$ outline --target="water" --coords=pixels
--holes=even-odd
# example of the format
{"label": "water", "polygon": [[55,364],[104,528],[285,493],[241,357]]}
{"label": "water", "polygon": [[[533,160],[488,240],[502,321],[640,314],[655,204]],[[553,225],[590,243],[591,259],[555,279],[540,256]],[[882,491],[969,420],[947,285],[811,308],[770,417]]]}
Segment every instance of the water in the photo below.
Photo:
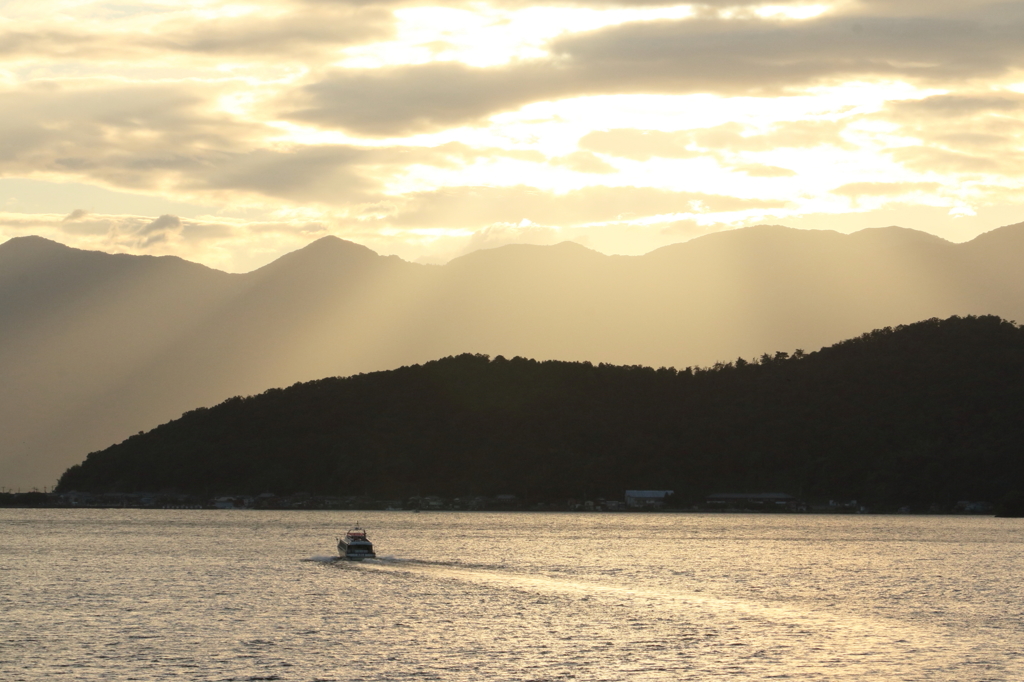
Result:
{"label": "water", "polygon": [[[799,516],[792,515],[572,514],[115,510],[0,510],[0,680],[550,680],[841,680],[1020,681],[1024,677],[1024,521],[975,517]],[[358,521],[368,529],[380,558],[363,562],[331,562],[336,536]]]}

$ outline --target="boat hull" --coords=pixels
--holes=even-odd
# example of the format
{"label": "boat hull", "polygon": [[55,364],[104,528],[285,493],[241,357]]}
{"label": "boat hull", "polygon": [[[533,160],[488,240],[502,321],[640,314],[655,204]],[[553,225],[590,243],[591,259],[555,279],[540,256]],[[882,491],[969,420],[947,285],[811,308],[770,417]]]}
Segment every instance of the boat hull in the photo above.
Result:
{"label": "boat hull", "polygon": [[339,559],[352,560],[361,560],[369,558],[376,558],[372,543],[367,539],[365,531],[357,527],[347,533],[345,537],[339,538],[338,545]]}
{"label": "boat hull", "polygon": [[338,546],[339,558],[349,560],[361,560],[369,558],[376,558],[376,555],[371,544],[365,543],[347,545],[343,540]]}

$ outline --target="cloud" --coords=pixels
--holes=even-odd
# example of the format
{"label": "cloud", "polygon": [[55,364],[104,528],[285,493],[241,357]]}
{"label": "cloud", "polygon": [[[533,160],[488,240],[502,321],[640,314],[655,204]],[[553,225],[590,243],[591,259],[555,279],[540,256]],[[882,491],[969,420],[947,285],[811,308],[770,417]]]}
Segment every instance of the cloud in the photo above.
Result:
{"label": "cloud", "polygon": [[189,20],[176,26],[172,23],[161,27],[157,40],[158,45],[170,50],[217,55],[241,54],[248,55],[273,55],[278,58],[290,54],[301,55],[309,51],[374,41],[392,37],[394,30],[394,19],[391,12],[381,7],[369,6],[363,7],[341,4],[319,4],[312,12],[308,4],[279,14],[260,12],[242,17],[223,18],[199,23]]}
{"label": "cloud", "polygon": [[283,151],[260,149],[223,159],[214,169],[191,179],[190,186],[196,189],[224,189],[249,191],[272,197],[284,198],[300,202],[318,201],[333,204],[368,200],[370,192],[379,188],[379,183],[358,171],[360,166],[370,165],[373,152],[342,145],[324,145],[320,146],[299,146]]}
{"label": "cloud", "polygon": [[389,225],[404,227],[423,227],[474,228],[494,224],[532,224],[544,226],[565,226],[612,221],[630,220],[666,214],[735,211],[757,208],[780,208],[787,205],[786,201],[750,199],[693,192],[676,192],[647,187],[614,187],[592,186],[559,194],[523,185],[508,187],[459,187],[427,192],[412,193],[402,197],[395,210],[386,220]]}
{"label": "cloud", "polygon": [[88,54],[106,57],[118,56],[124,54],[124,50],[111,46],[103,34],[92,34],[62,30],[8,30],[0,31],[0,56],[11,58],[47,57],[52,58],[80,58]]}
{"label": "cloud", "polygon": [[83,209],[74,209],[74,210],[63,218],[61,222],[78,221],[88,216],[89,212]]}
{"label": "cloud", "polygon": [[551,46],[556,56],[583,64],[590,73],[602,68],[609,76],[621,78],[631,73],[645,87],[676,91],[705,91],[726,94],[773,94],[829,79],[876,76],[931,81],[1001,75],[1017,65],[1024,51],[1020,38],[1024,12],[1006,13],[999,3],[965,12],[923,13],[911,16],[875,15],[865,9],[855,14],[826,14],[818,18],[795,22],[753,18],[741,19],[706,18],[691,20],[630,23],[594,32],[560,38]]}
{"label": "cloud", "polygon": [[295,97],[291,94],[281,101],[281,118],[316,124],[323,127],[348,129],[363,135],[387,136],[425,132],[477,122],[490,114],[519,107],[530,102],[564,95],[564,78],[553,77],[548,63],[485,68],[467,66],[460,63],[431,63],[414,66],[337,70],[304,87],[298,97],[306,106],[296,109],[293,104]]}
{"label": "cloud", "polygon": [[938,148],[921,146],[907,146],[889,150],[889,154],[898,162],[910,169],[923,173],[932,172],[952,174],[976,174],[999,173],[1008,174],[1024,170],[1021,155],[1017,153],[1000,158],[967,154]]}
{"label": "cloud", "polygon": [[[313,66],[335,59],[339,50],[354,45],[396,38],[396,9],[424,7],[420,0],[267,0],[254,9],[216,0],[197,7],[167,7],[124,4],[117,6],[101,3],[51,6],[40,12],[21,7],[6,7],[3,27],[0,31],[0,57],[22,60],[57,61],[167,60],[175,55],[200,61],[236,57],[279,64],[281,60],[302,60]],[[675,0],[565,0],[559,6],[588,10],[652,8],[678,5]],[[536,7],[534,0],[500,0],[488,4],[486,11],[511,11]],[[726,5],[733,7],[761,4],[761,0],[704,0],[703,6]],[[432,6],[476,10],[472,3],[456,0],[436,3]],[[782,5],[801,0],[780,0],[773,5]]]}
{"label": "cloud", "polygon": [[474,232],[462,251],[463,255],[481,249],[493,248],[509,244],[524,244],[549,245],[561,241],[561,236],[559,230],[549,227],[533,225],[491,225]]}
{"label": "cloud", "polygon": [[953,118],[972,117],[984,113],[1016,113],[1024,107],[1024,95],[1011,91],[975,94],[970,93],[937,95],[920,99],[892,101],[886,105],[888,116],[904,119],[909,118]]}
{"label": "cloud", "polygon": [[707,152],[768,151],[779,148],[809,148],[828,144],[844,148],[853,147],[840,135],[846,123],[842,121],[810,121],[788,121],[777,123],[764,133],[735,122],[731,122],[708,128],[674,131],[619,129],[590,132],[580,139],[579,147],[591,151],[645,162],[653,157],[682,159],[703,156]]}
{"label": "cloud", "polygon": [[[459,142],[448,142],[436,146],[392,147],[395,153],[404,155],[409,163],[426,163],[440,167],[453,167],[486,159],[495,159],[504,158],[541,163],[547,160],[544,154],[534,149],[510,149],[486,146],[473,146]],[[374,149],[383,150],[388,148],[374,147]]]}
{"label": "cloud", "polygon": [[649,130],[622,129],[588,132],[578,143],[582,149],[639,161],[647,161],[653,157],[672,158],[690,158],[701,155],[699,151],[688,149],[693,137],[686,132],[669,132]]}
{"label": "cloud", "polygon": [[298,202],[339,206],[379,202],[386,198],[384,191],[388,180],[413,165],[435,166],[441,168],[461,168],[481,159],[510,158],[525,161],[544,162],[545,156],[536,150],[509,150],[486,147],[474,148],[460,143],[448,143],[436,146],[398,146],[366,147],[350,145],[295,145],[279,150],[259,149],[245,154],[225,156],[216,167],[194,177],[188,186],[195,189],[220,189],[248,191]]}
{"label": "cloud", "polygon": [[157,232],[162,232],[167,230],[180,228],[182,223],[179,217],[172,215],[166,214],[161,216],[139,229],[138,234],[147,235]]}
{"label": "cloud", "polygon": [[1019,142],[1011,135],[1002,135],[964,130],[931,135],[930,139],[953,149],[991,152],[999,154],[1004,153],[1009,149],[1019,146]]}
{"label": "cloud", "polygon": [[186,11],[155,13],[142,20],[137,16],[109,17],[101,21],[78,21],[76,26],[43,26],[37,23],[8,21],[6,30],[0,30],[0,56],[17,59],[56,60],[100,60],[165,59],[174,54],[203,58],[220,58],[232,56],[271,60],[292,59],[322,59],[343,46],[391,38],[394,32],[394,15],[384,7],[342,3],[321,4],[269,2],[261,4],[258,12],[217,17],[208,12],[201,16]]}
{"label": "cloud", "polygon": [[[596,9],[648,7],[672,7],[679,6],[679,0],[560,0],[558,7],[582,7],[588,9]],[[726,8],[730,9],[760,6],[767,4],[764,0],[701,0],[692,4],[701,9],[716,8]],[[512,9],[532,7],[538,6],[536,0],[498,0],[492,6]],[[800,5],[805,4],[806,0],[773,0],[769,3],[773,6]],[[457,1],[451,4],[460,5]]]}
{"label": "cloud", "polygon": [[195,197],[241,193],[259,197],[336,206],[379,201],[384,184],[415,163],[457,169],[483,159],[507,158],[544,163],[547,157],[537,150],[477,147],[455,142],[428,147],[403,145],[375,147],[333,144],[283,144],[272,140],[279,132],[266,126],[227,116],[216,108],[216,100],[235,94],[244,82],[132,84],[95,80],[69,86],[55,81],[0,94],[0,174],[8,176],[56,176],[138,191],[166,193],[172,191]]}
{"label": "cloud", "polygon": [[845,140],[841,133],[849,122],[842,120],[837,121],[827,120],[803,120],[799,121],[785,121],[773,125],[767,133],[738,137],[729,148],[737,151],[752,150],[769,150],[779,148],[812,148],[828,145],[851,150],[854,146]]}
{"label": "cloud", "polygon": [[1021,149],[1024,142],[1024,122],[1020,119],[1024,108],[1024,95],[1009,90],[994,90],[986,92],[967,92],[891,102],[880,112],[870,118],[898,125],[898,135],[918,140],[919,144],[888,150],[892,156],[909,168],[922,171],[957,173],[987,173],[1018,174],[1021,169]]}
{"label": "cloud", "polygon": [[550,161],[553,165],[562,166],[574,171],[582,173],[597,174],[603,174],[616,173],[616,168],[604,161],[594,154],[587,151],[578,151],[564,156],[552,158]]}
{"label": "cloud", "polygon": [[730,169],[745,174],[751,177],[760,177],[764,178],[781,177],[791,177],[798,174],[793,170],[781,167],[754,163],[735,166]]}
{"label": "cloud", "polygon": [[833,194],[855,198],[863,196],[900,196],[916,192],[931,192],[937,190],[942,186],[938,183],[932,182],[858,182],[843,185],[832,190]]}
{"label": "cloud", "polygon": [[211,103],[231,90],[231,85],[194,83],[126,84],[122,82],[84,80],[68,86],[55,82],[45,82],[15,91],[0,92],[0,109],[6,113],[0,119],[0,173],[10,176],[52,173],[90,178],[121,187],[144,189],[157,188],[184,174],[201,174],[228,155],[242,151],[268,130],[263,126],[231,119],[216,111]]}
{"label": "cloud", "polygon": [[927,84],[958,83],[966,79],[999,77],[1007,74],[1024,59],[1024,17],[993,4],[967,14],[947,10],[945,15],[898,16],[861,14],[829,15],[803,21],[782,21],[752,17],[737,19],[703,16],[691,19],[634,22],[558,38],[549,45],[550,56],[485,69],[450,63],[330,71],[304,87],[301,106],[281,106],[282,117],[369,135],[396,135],[478,124],[489,116],[534,102],[597,94],[639,93],[779,96],[812,86],[854,79],[899,79]]}

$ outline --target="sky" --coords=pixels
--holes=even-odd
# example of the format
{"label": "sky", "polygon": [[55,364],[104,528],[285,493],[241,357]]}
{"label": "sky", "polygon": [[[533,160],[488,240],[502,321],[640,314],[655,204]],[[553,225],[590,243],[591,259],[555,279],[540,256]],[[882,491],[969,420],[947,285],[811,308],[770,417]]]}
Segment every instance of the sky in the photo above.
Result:
{"label": "sky", "polygon": [[1024,216],[1024,3],[962,0],[841,0],[834,2],[617,0],[450,2],[371,0],[156,1],[0,0],[0,241],[34,233],[75,247],[136,254],[175,255],[230,272],[248,271],[325,235],[335,235],[411,261],[440,263],[473,250],[505,244],[576,242],[607,254],[638,254],[714,232],[765,223],[848,232],[893,224],[929,232],[958,243]]}

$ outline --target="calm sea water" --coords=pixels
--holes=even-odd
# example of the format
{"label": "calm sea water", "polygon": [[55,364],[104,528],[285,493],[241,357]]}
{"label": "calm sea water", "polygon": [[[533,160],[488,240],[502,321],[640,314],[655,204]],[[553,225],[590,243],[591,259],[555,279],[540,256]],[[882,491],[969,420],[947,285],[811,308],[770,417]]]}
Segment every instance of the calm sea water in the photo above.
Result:
{"label": "calm sea water", "polygon": [[[0,680],[737,680],[1024,680],[1024,521],[973,517],[801,516],[782,515],[574,514],[112,510],[0,510]],[[368,529],[380,558],[360,563],[331,561],[336,536],[358,521]]]}

